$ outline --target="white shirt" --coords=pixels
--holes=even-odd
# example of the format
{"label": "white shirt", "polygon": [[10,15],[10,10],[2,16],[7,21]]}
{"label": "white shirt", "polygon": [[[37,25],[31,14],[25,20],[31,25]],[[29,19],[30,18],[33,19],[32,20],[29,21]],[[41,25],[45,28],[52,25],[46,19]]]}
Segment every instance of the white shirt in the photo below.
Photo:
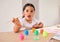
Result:
{"label": "white shirt", "polygon": [[26,18],[19,18],[20,24],[21,22],[22,27],[28,28],[32,28],[33,26],[33,25],[41,23],[37,20],[35,18],[34,20],[33,18],[32,23],[28,23],[25,19]]}

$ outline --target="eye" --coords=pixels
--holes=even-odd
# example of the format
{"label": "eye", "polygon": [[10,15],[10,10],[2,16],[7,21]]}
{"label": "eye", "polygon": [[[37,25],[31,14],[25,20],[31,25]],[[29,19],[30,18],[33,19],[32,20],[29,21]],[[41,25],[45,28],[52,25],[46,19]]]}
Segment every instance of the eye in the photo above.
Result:
{"label": "eye", "polygon": [[33,10],[29,11],[32,12],[33,12]]}
{"label": "eye", "polygon": [[28,10],[25,11],[28,12]]}

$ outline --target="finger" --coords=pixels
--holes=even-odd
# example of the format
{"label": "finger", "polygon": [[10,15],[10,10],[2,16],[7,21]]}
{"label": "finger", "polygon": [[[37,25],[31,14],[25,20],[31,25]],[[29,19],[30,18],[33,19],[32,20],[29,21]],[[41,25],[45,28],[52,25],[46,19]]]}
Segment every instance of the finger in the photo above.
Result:
{"label": "finger", "polygon": [[12,22],[15,22],[15,18],[14,19],[13,17]]}
{"label": "finger", "polygon": [[18,18],[19,17],[15,18],[18,19]]}

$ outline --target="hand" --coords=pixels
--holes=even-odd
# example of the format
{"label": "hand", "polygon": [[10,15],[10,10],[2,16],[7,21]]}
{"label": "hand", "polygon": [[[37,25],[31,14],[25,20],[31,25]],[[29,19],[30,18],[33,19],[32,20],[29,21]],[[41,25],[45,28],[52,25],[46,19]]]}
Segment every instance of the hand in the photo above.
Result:
{"label": "hand", "polygon": [[34,28],[42,28],[43,27],[43,23],[39,22],[41,23],[33,25]]}
{"label": "hand", "polygon": [[44,26],[42,22],[40,22],[39,25],[40,29],[41,28]]}
{"label": "hand", "polygon": [[14,24],[19,26],[20,24],[20,22],[18,18],[13,18],[12,21]]}
{"label": "hand", "polygon": [[39,26],[40,25],[36,24],[32,26],[35,28],[39,28]]}

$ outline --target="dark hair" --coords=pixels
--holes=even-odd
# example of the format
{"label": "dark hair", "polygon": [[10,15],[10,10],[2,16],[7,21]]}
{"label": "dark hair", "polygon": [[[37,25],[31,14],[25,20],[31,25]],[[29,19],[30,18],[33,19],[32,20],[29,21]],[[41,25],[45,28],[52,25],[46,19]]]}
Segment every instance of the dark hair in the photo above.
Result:
{"label": "dark hair", "polygon": [[[28,3],[24,5],[23,10],[24,11],[27,6],[30,6],[34,8],[34,12],[35,10],[35,8],[33,4],[29,3]],[[21,17],[24,18],[24,17],[25,16]]]}

